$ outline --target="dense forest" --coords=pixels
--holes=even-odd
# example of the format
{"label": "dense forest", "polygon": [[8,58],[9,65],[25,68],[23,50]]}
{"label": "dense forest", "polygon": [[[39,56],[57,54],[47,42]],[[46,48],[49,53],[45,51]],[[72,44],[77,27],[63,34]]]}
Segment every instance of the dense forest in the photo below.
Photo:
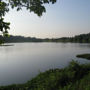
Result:
{"label": "dense forest", "polygon": [[3,42],[9,43],[14,42],[67,42],[80,43],[90,43],[90,33],[86,34],[83,34],[77,35],[73,37],[69,37],[55,38],[51,38],[53,39],[48,38],[42,39],[40,38],[30,37],[18,36],[14,36],[10,35],[10,37],[4,37],[0,36],[0,40],[1,44]]}

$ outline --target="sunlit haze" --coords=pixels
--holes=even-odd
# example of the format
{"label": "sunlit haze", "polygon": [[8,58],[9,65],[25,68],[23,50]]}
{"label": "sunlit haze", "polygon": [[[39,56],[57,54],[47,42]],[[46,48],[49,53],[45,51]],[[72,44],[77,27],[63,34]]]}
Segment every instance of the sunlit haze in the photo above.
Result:
{"label": "sunlit haze", "polygon": [[7,21],[11,23],[9,33],[13,35],[18,35],[34,37],[44,38],[48,38],[63,37],[72,36],[84,33],[86,33],[90,32],[90,0],[57,0],[57,3],[53,5],[52,4],[46,5],[46,8],[47,12],[43,14],[43,16],[42,17],[38,17],[37,15],[33,13],[28,13],[30,12],[24,9],[23,10],[18,12],[14,9],[15,10],[10,10],[10,12],[6,14],[5,19]]}

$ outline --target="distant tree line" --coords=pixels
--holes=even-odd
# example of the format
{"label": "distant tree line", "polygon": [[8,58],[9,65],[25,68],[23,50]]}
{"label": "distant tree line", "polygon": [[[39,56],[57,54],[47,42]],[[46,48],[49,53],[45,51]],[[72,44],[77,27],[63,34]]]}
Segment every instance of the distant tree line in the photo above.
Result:
{"label": "distant tree line", "polygon": [[0,40],[1,39],[0,41],[3,41],[6,43],[19,42],[42,42],[42,39],[37,38],[33,37],[29,37],[19,36],[14,36],[10,35],[9,37],[4,37],[0,36]]}
{"label": "distant tree line", "polygon": [[68,43],[66,42],[79,43],[90,43],[90,33],[86,34],[83,34],[77,35],[73,37],[69,37],[55,38],[51,38],[53,39],[47,38],[43,39],[39,38],[31,37],[17,36],[14,36],[10,35],[10,37],[4,37],[0,36],[0,41],[1,43],[5,42],[6,43],[19,42],[61,42]]}
{"label": "distant tree line", "polygon": [[90,43],[90,33],[86,34],[83,34],[77,35],[73,37],[65,37],[54,39],[51,40],[54,42],[69,42],[82,43]]}

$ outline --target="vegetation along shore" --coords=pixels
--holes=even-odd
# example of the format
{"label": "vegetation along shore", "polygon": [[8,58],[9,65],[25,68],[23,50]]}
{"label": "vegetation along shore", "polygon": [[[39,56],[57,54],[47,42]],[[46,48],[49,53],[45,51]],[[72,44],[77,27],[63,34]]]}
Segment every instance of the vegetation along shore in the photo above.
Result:
{"label": "vegetation along shore", "polygon": [[4,37],[0,36],[0,42],[3,43],[8,43],[21,42],[61,42],[68,43],[66,42],[75,43],[90,43],[90,33],[86,33],[88,34],[83,34],[77,35],[73,37],[68,37],[54,38],[49,39],[51,38],[40,39],[42,38],[30,37],[18,36],[14,36],[10,35],[9,37]]}
{"label": "vegetation along shore", "polygon": [[82,58],[90,60],[90,54],[79,54],[81,55],[78,55],[75,57]]}
{"label": "vegetation along shore", "polygon": [[51,69],[45,72],[41,72],[41,73],[31,80],[24,84],[15,84],[7,86],[0,86],[0,90],[90,90],[90,63],[88,64],[79,64],[76,60],[75,62],[74,60],[70,62],[69,66],[66,67],[61,69]]}

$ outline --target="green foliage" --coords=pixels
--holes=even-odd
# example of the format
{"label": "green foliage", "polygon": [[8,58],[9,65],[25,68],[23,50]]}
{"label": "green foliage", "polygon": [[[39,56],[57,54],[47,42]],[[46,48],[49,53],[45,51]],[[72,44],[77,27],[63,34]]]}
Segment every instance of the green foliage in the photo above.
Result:
{"label": "green foliage", "polygon": [[0,40],[0,45],[4,43],[4,41],[2,40]]}
{"label": "green foliage", "polygon": [[42,13],[45,12],[46,12],[46,10],[44,4],[49,4],[51,2],[53,4],[57,1],[55,0],[9,0],[9,3],[12,8],[15,8],[16,6],[17,10],[17,11],[22,9],[22,7],[24,7],[31,12],[33,12],[39,16],[42,16]]}
{"label": "green foliage", "polygon": [[53,42],[62,42],[66,43],[66,42],[79,43],[90,43],[90,33],[86,33],[88,34],[82,34],[72,37],[67,37],[57,38],[50,40]]}
{"label": "green foliage", "polygon": [[46,12],[46,10],[44,4],[49,4],[51,2],[53,4],[58,0],[0,0],[0,16],[4,16],[6,12],[10,11],[9,10],[10,5],[12,9],[13,8],[17,8],[17,11],[22,10],[23,6],[24,7],[31,12],[33,12],[39,16],[42,16],[42,13],[45,12]]}
{"label": "green foliage", "polygon": [[4,36],[8,36],[8,31],[10,23],[4,22],[3,20],[5,19],[1,17],[5,16],[6,13],[9,12],[10,8],[9,10],[10,6],[12,9],[15,8],[18,10],[16,11],[22,10],[23,6],[24,7],[31,12],[33,12],[39,16],[42,16],[43,13],[46,12],[45,6],[43,5],[51,3],[53,4],[57,1],[55,0],[0,0],[0,30],[3,34]]}
{"label": "green foliage", "polygon": [[[8,28],[9,29],[11,28],[9,27],[10,23],[6,22],[4,22],[4,18],[0,18],[0,30],[2,33],[4,37],[8,37],[9,36],[8,32]],[[0,37],[0,45],[1,44],[5,42],[3,40],[5,39],[1,39],[3,37]]]}
{"label": "green foliage", "polygon": [[0,0],[0,17],[4,16],[6,13],[7,12],[9,11],[8,5],[9,7],[8,3],[4,2],[6,0],[1,1],[3,0]]}
{"label": "green foliage", "polygon": [[4,18],[2,18],[4,15],[5,17],[5,15],[9,10],[10,6],[12,9],[15,8],[18,10],[16,11],[22,10],[23,6],[24,7],[31,12],[33,12],[39,16],[42,16],[43,13],[47,11],[46,10],[44,4],[49,4],[51,2],[53,4],[57,1],[55,0],[0,0],[0,30],[3,34],[4,36],[8,36],[8,29],[11,29],[9,27],[10,23],[4,22]]}
{"label": "green foliage", "polygon": [[77,43],[81,43],[80,41],[79,37],[83,36],[82,37],[84,38],[82,40],[85,42],[81,42],[84,43],[90,43],[90,41],[88,41],[86,41],[86,38],[89,40],[90,36],[90,33],[87,34],[84,34],[84,37],[83,35],[78,35],[78,38],[79,40],[75,42],[75,40],[74,42],[75,37],[71,38],[55,38],[51,39],[47,38],[43,39],[39,38],[31,37],[17,36],[14,36],[10,35],[10,38],[6,38],[4,37],[5,42],[10,42],[8,43],[13,42],[61,42],[65,43],[69,42],[74,43],[72,42]]}
{"label": "green foliage", "polygon": [[90,90],[90,73],[86,75],[84,76],[86,77],[81,78],[83,79],[78,80],[74,83],[70,83],[69,85],[62,87],[64,88],[59,88],[59,90]]}
{"label": "green foliage", "polygon": [[0,31],[4,32],[3,33],[3,34],[7,34],[8,33],[7,29],[10,29],[9,24],[10,26],[10,23],[4,22],[4,18],[1,18],[0,21]]}
{"label": "green foliage", "polygon": [[90,60],[90,54],[82,54],[80,55],[75,56],[79,58],[84,58]]}
{"label": "green foliage", "polygon": [[51,69],[45,72],[40,73],[40,74],[31,80],[24,84],[18,85],[2,86],[1,85],[0,90],[90,90],[90,64],[84,64],[80,65],[78,62],[74,61],[73,61],[71,62],[70,62],[69,66],[65,68],[61,69]]}

